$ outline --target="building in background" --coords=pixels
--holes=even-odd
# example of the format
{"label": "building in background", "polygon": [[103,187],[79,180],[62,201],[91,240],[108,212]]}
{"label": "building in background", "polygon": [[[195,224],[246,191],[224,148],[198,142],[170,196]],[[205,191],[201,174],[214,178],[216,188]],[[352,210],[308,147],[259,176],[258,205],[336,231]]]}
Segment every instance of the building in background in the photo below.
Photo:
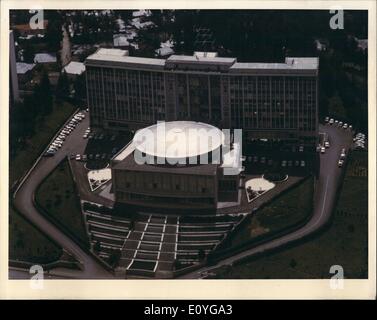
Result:
{"label": "building in background", "polygon": [[88,104],[90,109],[91,125],[94,127],[113,130],[134,130],[145,127],[159,120],[189,120],[205,122],[223,128],[242,128],[246,140],[265,139],[287,143],[316,146],[318,133],[318,58],[287,57],[284,63],[239,63],[236,58],[218,57],[216,53],[195,52],[193,56],[173,55],[166,59],[141,58],[129,56],[127,51],[118,50],[115,55],[108,48],[106,52],[101,49],[86,59]]}
{"label": "building in background", "polygon": [[16,58],[15,45],[13,31],[11,30],[9,34],[9,69],[10,75],[9,79],[10,93],[10,103],[11,105],[16,102],[20,100],[18,81],[17,72]]}
{"label": "building in background", "polygon": [[62,72],[66,72],[67,75],[70,80],[73,80],[78,76],[82,75],[85,71],[85,67],[84,63],[75,61],[72,61],[67,64],[67,65],[63,67]]}

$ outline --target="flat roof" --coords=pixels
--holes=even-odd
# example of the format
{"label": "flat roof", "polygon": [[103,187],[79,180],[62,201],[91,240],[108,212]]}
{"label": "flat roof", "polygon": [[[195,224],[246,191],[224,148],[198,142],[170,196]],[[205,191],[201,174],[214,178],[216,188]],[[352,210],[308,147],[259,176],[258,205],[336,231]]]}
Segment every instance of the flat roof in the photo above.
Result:
{"label": "flat roof", "polygon": [[154,68],[163,69],[165,64],[165,59],[160,59],[128,56],[128,51],[119,49],[106,49],[106,51],[103,49],[99,49],[98,51],[88,57],[85,62],[86,65],[113,65],[126,66],[141,67],[145,66],[150,68]]}
{"label": "flat roof", "polygon": [[285,63],[248,63],[250,62],[243,63],[238,62],[234,64],[230,67],[229,72],[250,71],[290,71],[295,70],[300,71],[298,70],[309,71],[314,71],[318,70],[319,63],[319,59],[316,57],[305,58],[301,57],[288,57],[285,59]]}
{"label": "flat roof", "polygon": [[143,68],[163,70],[166,66],[170,67],[175,64],[188,67],[197,65],[204,69],[207,66],[224,66],[229,73],[233,73],[261,74],[265,73],[272,74],[287,74],[291,73],[304,74],[317,74],[319,65],[319,57],[286,57],[285,63],[270,63],[248,62],[237,62],[237,58],[223,57],[218,57],[214,52],[195,52],[193,56],[185,55],[172,55],[167,59],[135,57],[128,56],[128,51],[119,49],[99,49],[98,51],[87,58],[85,63],[89,65],[98,65],[121,66],[133,68]]}
{"label": "flat roof", "polygon": [[50,63],[55,62],[57,61],[56,54],[54,53],[37,53],[36,55],[35,53],[34,62],[37,63]]}
{"label": "flat roof", "polygon": [[204,64],[225,65],[231,65],[236,62],[236,58],[232,58],[216,57],[212,56],[212,55],[208,56],[194,55],[196,56],[180,55],[171,55],[167,60],[167,62],[176,63],[193,63]]}
{"label": "flat roof", "polygon": [[31,70],[35,67],[35,64],[31,64],[22,62],[17,62],[16,64],[17,74],[24,74]]}
{"label": "flat roof", "polygon": [[85,73],[85,67],[84,63],[79,62],[75,61],[72,61],[63,68],[66,73],[69,74],[81,75],[84,71]]}
{"label": "flat roof", "polygon": [[156,124],[140,130],[136,133],[133,139],[133,143],[138,151],[155,157],[169,159],[184,159],[205,154],[218,149],[224,143],[224,135],[221,130],[211,125],[205,123],[190,121],[172,121],[170,122],[160,122]]}

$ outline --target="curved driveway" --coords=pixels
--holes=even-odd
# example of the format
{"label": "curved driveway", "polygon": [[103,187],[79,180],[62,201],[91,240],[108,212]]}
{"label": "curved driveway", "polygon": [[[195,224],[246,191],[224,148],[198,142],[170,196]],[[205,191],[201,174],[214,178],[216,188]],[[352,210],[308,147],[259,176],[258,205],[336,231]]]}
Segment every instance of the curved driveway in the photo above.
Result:
{"label": "curved driveway", "polygon": [[88,115],[73,131],[67,138],[63,145],[53,157],[43,157],[37,160],[37,163],[26,178],[20,185],[13,196],[13,203],[17,210],[28,220],[38,227],[43,233],[47,235],[63,248],[73,255],[83,266],[83,271],[65,270],[58,270],[63,274],[72,276],[74,278],[110,278],[114,276],[109,272],[90,254],[81,249],[71,238],[64,234],[61,230],[42,215],[34,206],[33,201],[34,193],[38,186],[56,167],[66,156],[70,154],[83,153],[85,146],[82,142],[82,136],[85,130],[89,125]]}
{"label": "curved driveway", "polygon": [[[113,274],[108,271],[90,254],[81,249],[75,242],[37,211],[33,204],[34,193],[38,186],[49,173],[53,171],[58,164],[67,154],[76,153],[83,153],[85,146],[81,141],[83,132],[88,126],[88,117],[73,131],[64,144],[54,157],[40,159],[14,195],[14,204],[18,211],[34,224],[42,231],[73,255],[78,260],[83,264],[83,271],[76,271],[65,269],[60,269],[53,272],[62,276],[74,278],[114,278]],[[317,181],[316,190],[314,197],[314,212],[310,221],[303,227],[291,233],[269,242],[227,258],[210,267],[206,267],[180,277],[190,279],[199,278],[201,273],[225,265],[230,265],[237,260],[279,247],[303,238],[320,229],[329,219],[335,204],[337,189],[341,179],[341,169],[336,165],[342,148],[349,149],[352,141],[352,135],[350,131],[327,125],[328,126],[320,126],[320,131],[329,133],[331,147],[327,149],[325,154],[321,154],[320,169],[320,175]]]}
{"label": "curved driveway", "polygon": [[337,164],[340,154],[342,148],[346,148],[347,153],[352,142],[352,135],[351,131],[328,125],[320,125],[320,132],[325,132],[329,134],[330,147],[325,153],[320,155],[320,174],[316,184],[316,188],[314,196],[314,209],[312,217],[306,225],[299,229],[291,233],[266,243],[242,252],[220,261],[216,264],[209,267],[205,267],[185,275],[179,278],[188,279],[199,278],[201,273],[205,271],[209,271],[225,265],[231,265],[238,260],[273,249],[280,247],[301,239],[317,231],[328,222],[335,204],[338,187],[341,181],[341,175],[342,169],[338,168]]}

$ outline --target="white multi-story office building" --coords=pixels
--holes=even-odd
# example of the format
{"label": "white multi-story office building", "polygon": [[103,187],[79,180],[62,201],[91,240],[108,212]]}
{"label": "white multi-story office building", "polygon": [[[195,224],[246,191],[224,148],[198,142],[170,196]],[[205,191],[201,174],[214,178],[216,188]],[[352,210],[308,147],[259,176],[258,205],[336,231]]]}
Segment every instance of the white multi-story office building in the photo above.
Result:
{"label": "white multi-story office building", "polygon": [[313,144],[317,141],[318,127],[318,58],[287,57],[284,63],[249,63],[237,62],[236,58],[219,57],[214,53],[195,52],[193,56],[173,55],[166,59],[143,58],[129,56],[127,51],[116,49],[100,49],[86,59],[87,91],[92,126],[113,130],[133,130],[145,127],[159,120],[189,120],[205,122],[224,128],[242,128],[246,139],[265,139],[285,141],[297,141],[301,144]]}

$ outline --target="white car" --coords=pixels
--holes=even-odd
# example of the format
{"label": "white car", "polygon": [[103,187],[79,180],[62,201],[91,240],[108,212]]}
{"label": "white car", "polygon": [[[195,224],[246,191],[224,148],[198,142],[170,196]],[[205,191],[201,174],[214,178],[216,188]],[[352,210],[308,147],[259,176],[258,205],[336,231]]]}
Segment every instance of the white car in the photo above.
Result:
{"label": "white car", "polygon": [[304,146],[299,146],[299,152],[303,152],[304,150]]}
{"label": "white car", "polygon": [[346,122],[343,126],[343,129],[347,129],[348,128],[348,124]]}
{"label": "white car", "polygon": [[79,161],[80,159],[81,161],[81,155],[79,154],[77,154],[75,158],[75,160]]}
{"label": "white car", "polygon": [[326,147],[324,148],[329,148],[330,146],[330,145],[329,141],[325,141],[324,146]]}
{"label": "white car", "polygon": [[324,154],[325,152],[325,147],[321,147],[321,153]]}
{"label": "white car", "polygon": [[332,117],[329,121],[329,124],[333,125],[332,124],[334,123],[334,119]]}
{"label": "white car", "polygon": [[324,118],[326,119],[324,120],[326,123],[329,122],[329,117],[328,116]]}
{"label": "white car", "polygon": [[338,167],[342,167],[344,163],[344,160],[340,159],[338,162]]}
{"label": "white car", "polygon": [[338,124],[339,127],[340,125],[340,128],[343,124],[343,122],[341,120]]}
{"label": "white car", "polygon": [[301,162],[301,167],[305,167],[305,161],[303,159]]}

